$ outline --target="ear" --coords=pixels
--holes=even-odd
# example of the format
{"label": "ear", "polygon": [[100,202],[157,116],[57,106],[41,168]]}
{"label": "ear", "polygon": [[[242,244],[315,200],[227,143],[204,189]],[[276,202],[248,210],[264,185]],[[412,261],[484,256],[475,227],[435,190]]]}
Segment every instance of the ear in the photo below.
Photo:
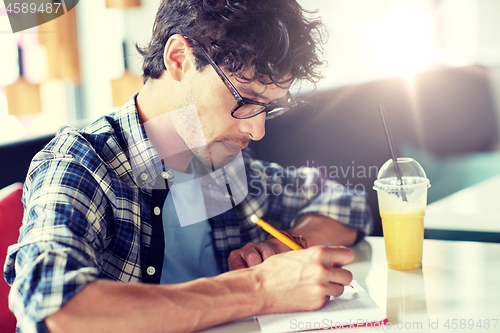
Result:
{"label": "ear", "polygon": [[194,62],[194,57],[191,51],[191,48],[188,41],[181,35],[175,34],[170,37],[167,42],[164,49],[164,63],[168,74],[176,81],[180,81],[186,72],[193,67]]}

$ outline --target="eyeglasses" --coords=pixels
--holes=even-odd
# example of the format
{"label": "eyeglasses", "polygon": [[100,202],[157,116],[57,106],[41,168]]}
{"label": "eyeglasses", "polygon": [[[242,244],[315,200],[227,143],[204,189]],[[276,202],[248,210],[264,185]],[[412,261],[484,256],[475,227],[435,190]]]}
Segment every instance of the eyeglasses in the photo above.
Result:
{"label": "eyeglasses", "polygon": [[217,73],[236,101],[237,103],[233,108],[231,112],[232,117],[239,119],[245,119],[253,117],[263,112],[266,112],[266,119],[272,119],[284,113],[297,105],[289,91],[287,92],[286,96],[274,103],[267,104],[242,97],[233,84],[229,80],[218,65],[215,63],[203,48],[201,48],[206,58]]}

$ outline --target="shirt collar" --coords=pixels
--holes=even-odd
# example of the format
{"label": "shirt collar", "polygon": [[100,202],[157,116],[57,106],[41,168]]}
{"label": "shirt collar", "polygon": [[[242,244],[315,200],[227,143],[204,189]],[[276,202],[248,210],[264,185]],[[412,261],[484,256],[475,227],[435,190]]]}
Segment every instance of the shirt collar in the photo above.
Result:
{"label": "shirt collar", "polygon": [[143,126],[140,122],[136,102],[137,93],[135,94],[116,112],[115,117],[119,123],[126,146],[125,153],[129,158],[134,179],[139,187],[143,187],[152,188],[158,175],[163,171],[163,164],[157,152],[154,148],[151,142],[147,137]]}

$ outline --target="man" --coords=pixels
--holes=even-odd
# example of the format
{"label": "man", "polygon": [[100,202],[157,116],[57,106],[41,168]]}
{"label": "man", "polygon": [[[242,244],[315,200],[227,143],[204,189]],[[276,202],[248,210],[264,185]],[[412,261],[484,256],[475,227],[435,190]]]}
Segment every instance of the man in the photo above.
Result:
{"label": "man", "polygon": [[[338,184],[322,179],[317,171],[310,169],[289,172],[275,165],[256,160],[244,149],[249,142],[263,138],[265,120],[296,105],[287,89],[293,82],[304,79],[314,82],[319,78],[316,34],[320,22],[305,19],[304,12],[294,0],[165,0],[160,4],[150,44],[143,49],[145,86],[116,113],[102,118],[82,130],[65,128],[33,159],[24,188],[25,215],[19,243],[10,248],[5,269],[6,280],[12,285],[10,303],[22,331],[81,332],[188,332],[244,317],[259,314],[317,309],[325,303],[329,295],[340,295],[352,279],[351,273],[341,267],[353,260],[350,249],[334,245],[350,245],[370,231],[372,218],[363,197],[338,191]],[[285,232],[306,249],[294,252],[250,222],[251,214],[256,214]],[[242,177],[247,186],[241,192]]]}

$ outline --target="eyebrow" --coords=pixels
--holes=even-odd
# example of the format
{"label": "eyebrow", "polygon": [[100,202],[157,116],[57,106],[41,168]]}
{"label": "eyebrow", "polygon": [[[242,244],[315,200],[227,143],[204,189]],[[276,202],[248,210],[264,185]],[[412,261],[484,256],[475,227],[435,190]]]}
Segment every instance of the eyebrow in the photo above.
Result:
{"label": "eyebrow", "polygon": [[243,87],[240,87],[239,89],[238,87],[238,91],[242,92],[253,97],[261,98],[262,99],[267,100],[267,97],[251,89]]}

